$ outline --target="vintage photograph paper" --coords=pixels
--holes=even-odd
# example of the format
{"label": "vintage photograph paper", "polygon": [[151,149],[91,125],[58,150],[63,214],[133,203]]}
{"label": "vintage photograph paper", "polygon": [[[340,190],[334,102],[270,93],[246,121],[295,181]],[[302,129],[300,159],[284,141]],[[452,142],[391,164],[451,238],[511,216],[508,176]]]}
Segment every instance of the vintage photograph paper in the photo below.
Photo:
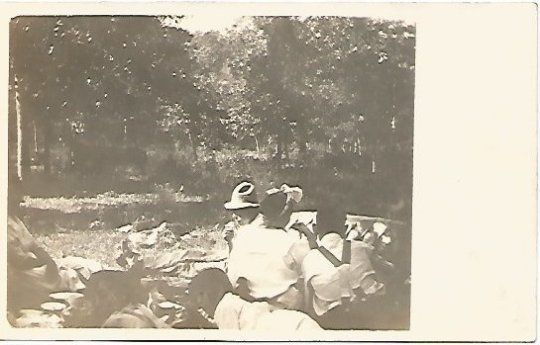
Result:
{"label": "vintage photograph paper", "polygon": [[[369,340],[527,340],[534,335],[534,294],[535,240],[534,182],[535,133],[520,131],[522,123],[534,124],[534,97],[528,97],[522,117],[509,113],[507,132],[503,137],[483,112],[442,115],[449,104],[430,103],[430,92],[448,94],[447,102],[482,101],[482,89],[476,89],[479,98],[454,99],[448,91],[430,87],[441,82],[429,71],[435,49],[429,28],[448,25],[432,21],[448,7],[451,16],[470,15],[463,25],[485,14],[484,39],[471,46],[485,54],[498,33],[487,30],[506,7],[394,5],[304,6],[201,4],[160,6],[137,4],[131,12],[127,5],[54,5],[57,12],[23,6],[3,17],[6,101],[5,132],[5,254],[1,261],[5,284],[2,325],[12,339],[62,339]],[[462,167],[485,169],[494,161],[508,167],[498,145],[502,139],[519,149],[528,148],[514,168],[527,176],[514,189],[480,195],[478,182],[448,208],[452,186],[436,174],[451,160],[458,163],[444,173],[476,178],[480,170],[463,172]],[[493,217],[520,217],[524,227],[507,230],[508,237],[479,238],[480,233],[501,231],[486,220],[480,229],[475,222],[486,213]],[[513,76],[536,74],[534,31],[526,30],[514,47],[531,53]],[[508,22],[534,30],[534,7],[508,4]],[[465,38],[463,54],[469,54],[470,63],[451,55],[438,75],[452,82],[452,69],[461,74],[463,64],[477,64]],[[487,318],[477,321],[500,329],[485,335],[481,326],[467,334],[460,324],[480,312]],[[524,202],[521,209],[506,208],[508,215],[489,213],[490,198],[499,198],[501,203]],[[463,87],[485,77],[477,66],[470,80],[461,80]],[[471,164],[469,155],[485,148],[490,152]],[[492,255],[509,257],[503,266],[488,261]],[[501,303],[499,318],[485,302]],[[435,133],[451,138],[439,149]],[[520,84],[526,94],[536,87],[529,80]],[[492,78],[510,76],[503,70],[494,70]],[[464,156],[446,154],[450,144]],[[426,166],[428,149],[437,158]],[[483,300],[475,287],[486,286]],[[499,252],[512,237],[521,238]],[[475,198],[476,213],[466,205]],[[451,227],[459,217],[462,230]],[[509,201],[512,193],[527,197]],[[491,172],[507,177],[507,169]],[[437,284],[450,279],[447,290]],[[447,318],[459,320],[453,329]],[[496,112],[490,120],[502,123]],[[525,259],[523,267],[511,264]],[[494,182],[492,174],[482,182]],[[453,44],[442,39],[435,44]]]}

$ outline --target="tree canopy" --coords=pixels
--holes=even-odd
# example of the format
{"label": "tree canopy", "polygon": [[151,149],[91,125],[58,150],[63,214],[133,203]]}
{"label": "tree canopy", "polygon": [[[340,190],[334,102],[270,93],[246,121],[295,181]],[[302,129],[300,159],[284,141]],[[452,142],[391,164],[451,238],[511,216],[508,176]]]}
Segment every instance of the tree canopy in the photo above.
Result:
{"label": "tree canopy", "polygon": [[[155,165],[170,164],[180,172],[178,179],[216,178],[216,163],[237,173],[221,174],[217,180],[227,185],[247,171],[240,160],[251,159],[273,160],[271,166],[280,171],[291,167],[296,169],[296,175],[283,175],[298,181],[311,178],[313,184],[322,176],[347,180],[345,192],[357,175],[368,176],[377,183],[363,184],[357,192],[365,193],[368,188],[387,189],[388,182],[409,187],[412,182],[412,141],[414,98],[415,28],[402,22],[348,17],[244,17],[227,30],[190,33],[182,27],[182,17],[141,17],[16,17],[10,23],[10,139],[12,144],[17,132],[15,98],[19,98],[25,175],[31,174],[31,166],[43,166],[42,175],[83,174],[87,178],[101,171],[117,171],[118,166],[126,166],[149,179],[161,172]],[[240,152],[240,158],[232,162],[224,162],[232,157],[231,152]],[[10,157],[13,164],[16,147],[10,144]],[[316,169],[321,175],[309,175]]]}

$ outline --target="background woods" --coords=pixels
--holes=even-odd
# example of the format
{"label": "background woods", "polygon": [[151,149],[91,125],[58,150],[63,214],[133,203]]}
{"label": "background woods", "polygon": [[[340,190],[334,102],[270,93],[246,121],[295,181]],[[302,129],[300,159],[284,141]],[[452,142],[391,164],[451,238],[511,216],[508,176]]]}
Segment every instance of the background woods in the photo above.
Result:
{"label": "background woods", "polygon": [[9,145],[11,192],[40,197],[95,195],[107,191],[122,193],[150,193],[165,189],[180,190],[187,196],[200,196],[219,207],[235,182],[248,177],[264,188],[284,182],[301,185],[306,192],[305,207],[312,207],[309,200],[324,200],[347,204],[348,211],[409,220],[411,204],[415,29],[403,23],[360,18],[314,17],[305,18],[279,17],[240,18],[235,25],[223,31],[191,32],[183,28],[181,17],[19,17],[12,20],[10,30],[10,70]]}

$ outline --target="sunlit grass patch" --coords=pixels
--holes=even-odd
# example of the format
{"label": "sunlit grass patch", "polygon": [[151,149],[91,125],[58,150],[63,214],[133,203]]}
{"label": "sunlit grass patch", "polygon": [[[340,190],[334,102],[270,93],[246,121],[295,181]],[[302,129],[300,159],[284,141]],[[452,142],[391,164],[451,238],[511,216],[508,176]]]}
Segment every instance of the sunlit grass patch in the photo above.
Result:
{"label": "sunlit grass patch", "polygon": [[108,268],[120,268],[115,260],[121,252],[121,242],[127,235],[111,230],[74,230],[64,232],[45,234],[39,234],[35,235],[36,239],[53,258],[57,259],[66,256],[77,256],[98,261]]}
{"label": "sunlit grass patch", "polygon": [[222,235],[221,227],[217,226],[212,227],[197,227],[187,234],[179,238],[180,242],[180,247],[184,249],[195,248],[206,249],[204,250],[222,251],[227,249],[227,244]]}

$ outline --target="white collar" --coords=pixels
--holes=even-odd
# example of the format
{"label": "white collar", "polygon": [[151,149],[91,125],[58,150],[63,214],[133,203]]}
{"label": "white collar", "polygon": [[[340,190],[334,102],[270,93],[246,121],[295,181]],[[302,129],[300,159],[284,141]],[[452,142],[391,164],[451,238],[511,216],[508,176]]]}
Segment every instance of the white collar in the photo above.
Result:
{"label": "white collar", "polygon": [[252,220],[252,222],[248,224],[251,226],[262,226],[265,224],[265,220],[264,216],[260,213]]}

